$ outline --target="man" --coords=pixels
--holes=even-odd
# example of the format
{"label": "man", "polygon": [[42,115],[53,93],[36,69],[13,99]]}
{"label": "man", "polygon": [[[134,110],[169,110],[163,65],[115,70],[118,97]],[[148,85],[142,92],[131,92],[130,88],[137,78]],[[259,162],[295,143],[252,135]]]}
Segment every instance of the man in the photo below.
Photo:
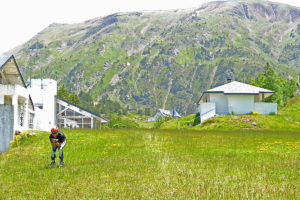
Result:
{"label": "man", "polygon": [[52,164],[51,162],[50,166],[55,166],[55,154],[57,148],[59,151],[60,164],[57,165],[60,166],[64,166],[63,157],[63,149],[66,144],[66,138],[64,134],[58,130],[58,127],[55,127],[51,129],[51,133],[49,137],[50,141],[52,145],[52,149],[51,156]]}

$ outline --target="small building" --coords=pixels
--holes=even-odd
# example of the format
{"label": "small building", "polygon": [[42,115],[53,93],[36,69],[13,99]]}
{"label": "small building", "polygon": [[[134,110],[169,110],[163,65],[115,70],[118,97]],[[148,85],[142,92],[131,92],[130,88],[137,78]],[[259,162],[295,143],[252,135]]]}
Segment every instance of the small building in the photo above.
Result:
{"label": "small building", "polygon": [[170,110],[158,109],[158,111],[154,114],[155,115],[147,120],[150,121],[155,121],[160,117],[166,117],[179,118],[181,117],[177,111],[175,110]]}
{"label": "small building", "polygon": [[257,112],[264,115],[271,114],[277,114],[277,103],[268,103],[264,102],[266,98],[274,94],[274,91],[269,90],[236,81],[232,82],[228,83],[212,89],[204,91],[198,103],[198,107],[197,112],[200,113],[201,121],[202,122],[216,115],[226,115],[231,114],[238,115],[249,114],[253,112]]}
{"label": "small building", "polygon": [[108,121],[97,114],[90,111],[67,101],[58,97],[56,97],[56,107],[57,109],[56,113],[57,123],[58,127],[65,128],[69,127],[76,128],[94,128],[101,127],[102,122],[103,123],[108,123]]}

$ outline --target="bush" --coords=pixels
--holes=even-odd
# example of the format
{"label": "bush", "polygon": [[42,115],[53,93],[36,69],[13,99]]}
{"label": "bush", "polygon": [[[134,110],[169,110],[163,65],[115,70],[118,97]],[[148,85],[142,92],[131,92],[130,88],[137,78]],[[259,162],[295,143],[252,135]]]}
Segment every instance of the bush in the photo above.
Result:
{"label": "bush", "polygon": [[29,143],[29,138],[33,137],[36,133],[32,132],[27,132],[29,131],[25,132],[19,135],[17,135],[13,138],[15,139],[11,141],[10,144],[11,147],[17,147],[21,145],[23,145]]}
{"label": "bush", "polygon": [[125,117],[121,118],[120,116],[113,116],[110,120],[108,124],[108,127],[111,128],[138,128],[139,126],[136,122],[132,120]]}
{"label": "bush", "polygon": [[259,115],[259,112],[253,112],[250,114],[255,115]]}

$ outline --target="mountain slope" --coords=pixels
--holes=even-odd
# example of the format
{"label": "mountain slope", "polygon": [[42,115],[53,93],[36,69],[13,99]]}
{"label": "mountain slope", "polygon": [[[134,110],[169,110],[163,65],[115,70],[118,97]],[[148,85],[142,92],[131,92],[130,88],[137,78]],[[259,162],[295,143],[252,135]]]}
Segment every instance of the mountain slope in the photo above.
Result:
{"label": "mountain slope", "polygon": [[66,85],[68,89],[78,94],[82,91],[88,93],[96,103],[104,99],[110,99],[118,102],[122,105],[137,108],[150,108],[155,111],[157,108],[176,109],[182,114],[193,113],[196,107],[196,103],[202,91],[225,82],[225,74],[230,73],[234,74],[236,80],[247,82],[260,71],[268,60],[274,66],[277,72],[287,78],[292,76],[298,79],[300,64],[300,9],[286,5],[267,2],[253,1],[213,2],[204,5],[197,9],[151,12],[119,13],[104,17],[90,20],[77,24],[52,24],[29,41],[12,51],[16,56],[23,72],[29,76],[29,69],[32,68],[34,77],[50,77]]}

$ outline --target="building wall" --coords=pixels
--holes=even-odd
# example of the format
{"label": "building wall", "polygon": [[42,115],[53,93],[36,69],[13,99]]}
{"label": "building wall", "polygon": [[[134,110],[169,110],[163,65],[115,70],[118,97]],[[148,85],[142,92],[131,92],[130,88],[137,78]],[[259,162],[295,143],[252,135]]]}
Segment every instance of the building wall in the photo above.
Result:
{"label": "building wall", "polygon": [[228,103],[229,113],[238,114],[246,114],[251,113],[254,109],[254,95],[227,95],[228,99]]}
{"label": "building wall", "polygon": [[210,102],[211,102],[216,104],[216,114],[221,115],[223,115],[228,114],[229,110],[228,112],[228,102],[227,95],[225,95],[222,93],[217,93],[213,94],[210,94],[209,101]]}
{"label": "building wall", "polygon": [[253,111],[263,115],[273,114],[277,114],[277,103],[267,103],[262,102],[258,103],[255,103],[254,105],[254,109]]}
{"label": "building wall", "polygon": [[36,117],[35,115],[37,127],[36,128],[40,130],[49,131],[52,127],[56,125],[56,108],[55,97],[57,93],[57,83],[55,80],[49,79],[32,79],[28,89],[36,108]]}
{"label": "building wall", "polygon": [[1,112],[0,119],[0,153],[5,151],[9,149],[9,145],[11,140],[13,139],[14,123],[14,107],[11,105],[0,105],[0,114]]}
{"label": "building wall", "polygon": [[200,114],[201,123],[206,120],[215,116],[216,114],[216,104],[211,102],[209,103],[201,103],[199,107],[198,106],[198,111]]}

